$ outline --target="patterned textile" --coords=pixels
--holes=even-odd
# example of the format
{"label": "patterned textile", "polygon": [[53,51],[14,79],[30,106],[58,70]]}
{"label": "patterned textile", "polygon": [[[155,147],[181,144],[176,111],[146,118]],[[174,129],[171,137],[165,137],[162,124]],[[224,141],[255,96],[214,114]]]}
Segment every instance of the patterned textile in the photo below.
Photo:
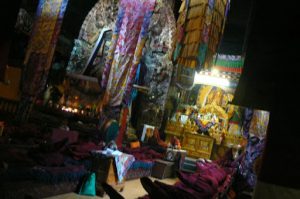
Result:
{"label": "patterned textile", "polygon": [[120,123],[120,127],[118,135],[116,139],[116,143],[118,147],[121,147],[122,145],[124,136],[126,132],[127,124],[127,120],[129,112],[129,109],[126,107],[124,107],[121,112],[121,115],[119,123]]}
{"label": "patterned textile", "polygon": [[151,169],[153,167],[154,163],[154,161],[146,160],[135,160],[133,164],[131,165],[130,169],[131,169],[135,170],[140,168],[145,169]]}
{"label": "patterned textile", "polygon": [[222,34],[224,29],[226,16],[228,11],[230,1],[224,0],[184,0],[179,11],[180,14],[177,23],[177,43],[173,59],[178,63],[178,80],[182,85],[189,86],[193,85],[193,78],[195,71],[195,69],[199,71],[202,67],[207,68],[211,67],[213,56],[217,49]]}
{"label": "patterned textile", "polygon": [[37,11],[36,17],[36,21],[33,28],[30,41],[28,47],[26,54],[24,63],[28,65],[25,72],[25,79],[26,85],[23,89],[26,94],[35,95],[39,93],[44,88],[50,67],[56,44],[60,30],[63,18],[68,1],[69,0],[40,0]]}
{"label": "patterned textile", "polygon": [[242,73],[242,71],[244,63],[244,58],[241,56],[233,55],[229,55],[217,54],[214,59],[214,64],[213,69],[216,69],[220,71],[227,72],[238,73]]}
{"label": "patterned textile", "polygon": [[115,161],[117,174],[118,176],[118,182],[120,182],[121,183],[126,175],[127,172],[135,160],[135,158],[133,157],[135,156],[123,153],[120,155],[115,156]]}
{"label": "patterned textile", "polygon": [[269,121],[270,113],[267,111],[258,110],[254,110],[252,118],[250,125],[249,134],[251,135],[249,136],[254,135],[259,138],[264,138],[266,135],[268,125]]}
{"label": "patterned textile", "polygon": [[254,173],[253,166],[255,161],[262,153],[265,146],[265,139],[269,118],[269,112],[257,110],[246,109],[245,114],[244,131],[244,135],[248,140],[246,148],[246,152],[244,157],[239,168],[240,175],[242,175],[246,181],[248,185],[252,188],[255,186],[257,178],[256,174]]}
{"label": "patterned textile", "polygon": [[130,168],[128,171],[126,175],[126,180],[137,179],[148,176],[151,176],[152,168],[154,164],[155,163],[153,163],[151,168],[140,168],[134,169]]}
{"label": "patterned textile", "polygon": [[201,131],[202,132],[208,132],[209,128],[211,127],[216,123],[212,122],[204,123],[200,120],[196,119],[194,120],[196,124],[199,128]]}
{"label": "patterned textile", "polygon": [[31,109],[32,104],[34,101],[36,96],[44,89],[48,75],[51,64],[62,22],[63,17],[69,0],[40,0],[39,3],[36,14],[36,20],[32,31],[31,36],[26,53],[24,63],[26,66],[24,70],[24,75],[22,91],[21,102],[19,106],[17,117],[18,120],[26,120]]}
{"label": "patterned textile", "polygon": [[142,55],[142,50],[144,46],[151,18],[155,3],[155,0],[120,0],[119,10],[110,48],[107,59],[106,65],[103,74],[101,85],[106,91],[104,99],[107,100],[103,103],[112,106],[117,106],[123,103],[128,105],[130,94],[136,71]]}
{"label": "patterned textile", "polygon": [[[99,0],[91,10],[86,17],[83,23],[79,34],[78,39],[75,40],[75,44],[71,54],[67,69],[68,72],[77,73],[82,73],[86,63],[90,55],[91,55],[92,49],[96,42],[102,29],[105,27],[111,28],[112,29],[115,22],[116,17],[118,8],[118,4],[119,0]],[[103,63],[100,67],[104,67]]]}

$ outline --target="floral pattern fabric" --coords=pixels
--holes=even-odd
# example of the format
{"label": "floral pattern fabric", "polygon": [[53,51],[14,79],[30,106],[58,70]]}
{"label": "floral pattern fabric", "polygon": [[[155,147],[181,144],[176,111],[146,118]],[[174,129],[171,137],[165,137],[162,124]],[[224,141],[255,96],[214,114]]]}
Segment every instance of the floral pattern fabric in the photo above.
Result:
{"label": "floral pattern fabric", "polygon": [[254,171],[253,168],[255,160],[260,156],[261,156],[265,146],[265,139],[269,118],[269,112],[265,111],[257,110],[245,109],[244,131],[244,135],[248,141],[246,148],[244,157],[239,167],[239,171],[240,175],[242,175],[246,182],[249,187],[254,188],[257,180],[257,176]]}

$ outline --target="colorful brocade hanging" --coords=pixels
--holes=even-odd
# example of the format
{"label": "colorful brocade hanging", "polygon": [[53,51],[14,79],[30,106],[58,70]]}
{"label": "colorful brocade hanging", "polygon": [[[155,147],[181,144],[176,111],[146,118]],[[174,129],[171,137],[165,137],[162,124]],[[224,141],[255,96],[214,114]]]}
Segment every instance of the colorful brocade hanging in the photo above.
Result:
{"label": "colorful brocade hanging", "polygon": [[135,77],[136,71],[142,55],[142,51],[145,44],[148,31],[148,29],[155,4],[155,0],[120,0],[119,9],[115,27],[112,38],[110,50],[109,50],[105,67],[102,77],[101,85],[103,89],[106,89],[103,105],[107,104],[111,106],[117,106],[123,104],[128,105],[130,101],[130,96],[132,87]]}
{"label": "colorful brocade hanging", "polygon": [[35,21],[26,53],[24,63],[25,66],[23,72],[22,89],[21,87],[22,93],[21,98],[15,120],[22,122],[25,122],[28,118],[36,98],[41,92],[45,87],[55,49],[62,23],[62,20],[69,0],[40,0],[37,9]]}
{"label": "colorful brocade hanging", "polygon": [[36,16],[36,20],[31,34],[31,38],[28,45],[24,62],[25,66],[24,85],[22,90],[24,94],[32,96],[36,96],[38,94],[44,89],[54,53],[59,33],[61,28],[62,22],[63,17],[69,0],[40,0],[38,6]]}
{"label": "colorful brocade hanging", "polygon": [[267,130],[269,119],[270,113],[266,111],[259,110],[246,108],[245,111],[243,126],[243,135],[247,140],[247,144],[244,157],[240,164],[238,172],[243,177],[246,182],[246,184],[252,188],[255,186],[257,179],[257,175],[254,171],[254,166],[256,159],[262,156],[263,151],[265,146]]}
{"label": "colorful brocade hanging", "polygon": [[179,11],[180,15],[177,21],[177,42],[173,57],[174,61],[176,61],[178,66],[177,77],[178,82],[183,85],[187,85],[189,86],[193,84],[195,70],[199,71],[201,69],[211,67],[213,60],[213,56],[216,52],[224,29],[226,16],[229,8],[230,0],[183,0]]}
{"label": "colorful brocade hanging", "polygon": [[214,64],[213,69],[217,69],[218,71],[223,72],[237,73],[241,74],[242,72],[243,67],[244,63],[244,59],[242,56],[238,55],[231,55],[217,54],[214,59]]}

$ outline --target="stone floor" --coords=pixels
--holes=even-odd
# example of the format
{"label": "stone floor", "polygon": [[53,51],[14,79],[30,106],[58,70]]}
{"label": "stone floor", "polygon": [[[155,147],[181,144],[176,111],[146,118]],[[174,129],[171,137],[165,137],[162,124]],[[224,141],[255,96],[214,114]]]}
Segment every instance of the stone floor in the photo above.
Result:
{"label": "stone floor", "polygon": [[[136,180],[132,180],[126,181],[124,189],[120,194],[126,199],[135,199],[141,196],[143,196],[147,194],[147,193],[143,188],[141,184],[139,179],[134,179]],[[93,197],[86,196],[82,196],[75,193],[66,193],[68,194],[64,194],[47,198],[48,199],[97,199],[102,197],[97,196]],[[173,184],[178,180],[175,178],[166,178],[168,179],[158,180],[168,184]],[[110,196],[106,195],[101,199],[109,199],[109,197]],[[157,180],[158,179],[152,178],[150,179],[155,180]]]}

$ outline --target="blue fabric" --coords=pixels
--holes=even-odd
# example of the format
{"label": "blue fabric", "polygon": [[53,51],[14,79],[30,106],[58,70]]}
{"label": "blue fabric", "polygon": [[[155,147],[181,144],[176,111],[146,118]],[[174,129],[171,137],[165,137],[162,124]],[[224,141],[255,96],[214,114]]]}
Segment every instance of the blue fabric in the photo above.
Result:
{"label": "blue fabric", "polygon": [[105,142],[108,143],[110,143],[112,141],[116,141],[116,139],[118,135],[119,130],[119,126],[117,122],[115,121],[113,121],[108,128],[106,134]]}
{"label": "blue fabric", "polygon": [[173,60],[176,60],[180,54],[182,46],[182,44],[178,43],[175,49],[173,56]]}
{"label": "blue fabric", "polygon": [[[140,72],[141,68],[141,64],[139,64],[137,69],[135,78],[134,82],[138,84],[139,80]],[[131,101],[134,101],[137,96],[138,92],[137,89],[132,89],[132,92]]]}
{"label": "blue fabric", "polygon": [[154,164],[154,162],[149,162],[136,160],[131,166],[130,169],[140,169],[138,168],[148,169],[152,168]]}
{"label": "blue fabric", "polygon": [[96,177],[95,173],[90,173],[87,179],[86,180],[83,184],[80,190],[79,194],[81,195],[96,196]]}

